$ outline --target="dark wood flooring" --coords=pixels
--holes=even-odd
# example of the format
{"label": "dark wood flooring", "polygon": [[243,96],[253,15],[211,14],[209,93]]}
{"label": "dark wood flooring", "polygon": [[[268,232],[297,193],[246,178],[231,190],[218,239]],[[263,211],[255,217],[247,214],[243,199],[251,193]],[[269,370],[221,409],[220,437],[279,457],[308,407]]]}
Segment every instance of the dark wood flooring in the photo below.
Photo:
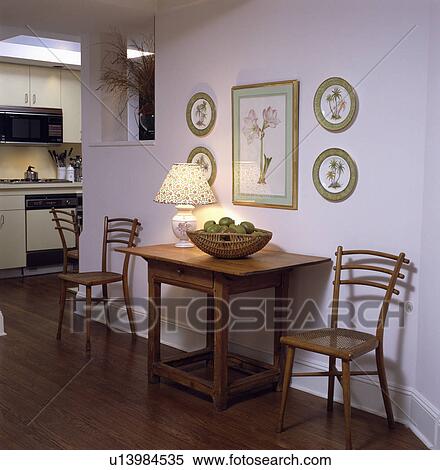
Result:
{"label": "dark wood flooring", "polygon": [[[92,324],[92,359],[85,356],[83,334],[71,334],[65,328],[63,341],[59,343],[55,340],[58,305],[58,285],[56,276],[50,275],[22,279],[0,280],[0,306],[5,318],[7,336],[0,338],[0,449],[340,449],[344,448],[343,409],[337,404],[332,414],[326,413],[326,400],[298,391],[292,391],[288,405],[287,422],[290,428],[282,434],[274,433],[281,394],[273,392],[260,393],[235,404],[223,413],[215,412],[210,402],[174,385],[164,384],[148,386],[146,378],[146,361],[147,341],[140,339],[132,343],[130,335],[110,332],[102,324]],[[423,449],[423,444],[401,424],[390,432],[385,419],[353,409],[353,445],[359,449]],[[164,347],[164,355],[173,353],[173,349]]]}

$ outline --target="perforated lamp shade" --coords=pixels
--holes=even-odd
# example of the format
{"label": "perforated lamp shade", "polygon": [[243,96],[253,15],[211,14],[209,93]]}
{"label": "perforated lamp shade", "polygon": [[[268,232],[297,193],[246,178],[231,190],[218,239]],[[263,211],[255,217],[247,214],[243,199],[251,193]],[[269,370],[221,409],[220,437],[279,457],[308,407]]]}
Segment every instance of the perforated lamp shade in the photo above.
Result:
{"label": "perforated lamp shade", "polygon": [[196,206],[210,204],[216,202],[215,197],[199,165],[192,163],[177,163],[172,166],[154,200],[155,202],[168,204],[183,205],[191,205]]}

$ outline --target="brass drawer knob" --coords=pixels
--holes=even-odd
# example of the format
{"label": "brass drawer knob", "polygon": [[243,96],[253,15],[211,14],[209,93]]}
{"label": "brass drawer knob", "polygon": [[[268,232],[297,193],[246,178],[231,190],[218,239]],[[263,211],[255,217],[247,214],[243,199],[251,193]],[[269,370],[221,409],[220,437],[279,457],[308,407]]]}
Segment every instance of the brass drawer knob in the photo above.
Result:
{"label": "brass drawer knob", "polygon": [[182,275],[184,272],[185,271],[181,268],[178,268],[176,271],[178,275]]}

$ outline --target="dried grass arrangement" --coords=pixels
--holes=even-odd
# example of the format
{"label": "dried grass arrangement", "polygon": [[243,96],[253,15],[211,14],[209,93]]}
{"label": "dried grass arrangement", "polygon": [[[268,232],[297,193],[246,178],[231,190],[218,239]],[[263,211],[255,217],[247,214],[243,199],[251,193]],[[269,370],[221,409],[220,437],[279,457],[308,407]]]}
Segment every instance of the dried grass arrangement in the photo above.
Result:
{"label": "dried grass arrangement", "polygon": [[[154,113],[155,93],[155,65],[154,42],[151,38],[145,37],[138,41],[131,40],[128,44],[125,38],[121,33],[114,33],[114,40],[105,44],[107,50],[104,58],[100,80],[101,84],[98,89],[102,89],[108,93],[116,95],[121,99],[121,114],[127,107],[130,100],[139,98],[139,116]],[[138,58],[127,58],[127,48],[132,49],[140,53]]]}

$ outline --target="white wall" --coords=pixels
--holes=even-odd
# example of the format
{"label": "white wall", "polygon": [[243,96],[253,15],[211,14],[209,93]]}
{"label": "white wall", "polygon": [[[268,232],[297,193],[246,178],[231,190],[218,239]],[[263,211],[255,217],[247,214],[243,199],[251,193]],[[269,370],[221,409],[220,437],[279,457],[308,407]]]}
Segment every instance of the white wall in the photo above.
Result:
{"label": "white wall", "polygon": [[[176,161],[185,161],[192,148],[204,144],[214,152],[219,170],[214,189],[220,202],[218,206],[197,210],[200,222],[224,212],[242,220],[250,220],[274,232],[274,243],[288,251],[332,257],[337,244],[352,248],[365,247],[393,252],[405,251],[413,263],[408,271],[408,283],[402,284],[400,300],[413,302],[413,313],[404,312],[405,327],[400,329],[395,318],[386,332],[385,349],[390,381],[397,396],[400,390],[410,391],[420,383],[431,400],[439,385],[428,381],[417,357],[418,343],[425,342],[425,328],[419,326],[419,278],[421,266],[421,235],[427,98],[430,2],[417,0],[362,1],[344,0],[319,1],[315,0],[226,0],[179,11],[178,15],[159,16],[156,21],[157,79],[156,146],[86,147],[101,137],[99,125],[100,103],[86,91],[83,96],[83,132],[85,160],[84,183],[86,229],[81,238],[81,269],[94,269],[99,266],[101,226],[97,223],[105,214],[137,216],[143,221],[142,244],[173,242],[169,224],[174,208],[154,204],[152,200],[169,166]],[[231,199],[231,117],[230,90],[233,85],[298,78],[300,90],[299,211],[290,211],[232,206]],[[361,109],[357,121],[346,133],[332,134],[317,126],[313,111],[313,94],[323,80],[334,75],[343,77],[357,87]],[[339,204],[328,203],[317,193],[312,183],[311,172],[315,158],[325,149],[334,146],[347,150],[358,164],[359,184],[352,197]],[[318,326],[326,322],[331,295],[331,274],[328,266],[303,269],[292,276],[291,291],[297,309],[308,296],[316,301],[323,317],[315,319]],[[218,117],[214,131],[204,139],[193,136],[185,125],[186,102],[197,90],[210,93],[217,105]],[[232,336],[232,340],[254,354],[267,354],[270,350],[270,334]],[[93,40],[85,37],[82,43],[84,76],[91,90],[95,90],[98,65],[89,47]],[[135,296],[146,296],[146,276],[144,262],[136,260],[133,282]],[[325,358],[303,354],[298,356],[299,367],[322,368]],[[381,411],[380,395],[376,388],[364,386],[370,393],[366,407]],[[360,289],[345,293],[357,303],[372,292]],[[411,423],[410,408],[403,393],[401,419]],[[430,218],[434,207],[425,213],[424,243],[430,234]],[[316,393],[322,393],[322,384],[317,380],[304,385]],[[427,159],[434,165],[435,130],[431,129],[432,157]],[[372,356],[359,361],[363,368],[372,365]],[[169,288],[167,295],[182,295],[181,290]],[[433,106],[430,115],[431,119],[439,110]],[[429,299],[426,306],[432,309],[434,299]],[[190,342],[183,345],[189,348],[198,347]],[[436,200],[425,192],[425,200]],[[172,339],[181,345],[179,334]]]}
{"label": "white wall", "polygon": [[417,386],[420,392],[427,396],[436,406],[440,408],[440,362],[433,359],[433,345],[437,344],[440,337],[440,314],[437,287],[439,276],[440,245],[439,240],[440,214],[439,208],[440,188],[437,177],[440,173],[440,161],[439,157],[440,139],[440,58],[438,46],[440,39],[440,2],[436,0],[433,4],[431,15],[430,63],[428,89],[429,97],[427,113],[427,132],[425,166],[424,195],[422,235],[422,252],[420,268],[420,277],[421,281],[420,292],[418,358],[417,365]]}

